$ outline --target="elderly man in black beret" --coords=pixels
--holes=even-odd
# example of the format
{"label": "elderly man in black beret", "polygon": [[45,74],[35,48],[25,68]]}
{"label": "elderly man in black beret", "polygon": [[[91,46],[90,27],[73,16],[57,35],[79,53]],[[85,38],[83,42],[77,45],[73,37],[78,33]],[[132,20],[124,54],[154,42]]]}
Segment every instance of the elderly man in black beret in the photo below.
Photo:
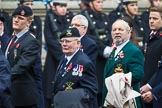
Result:
{"label": "elderly man in black beret", "polygon": [[65,55],[62,60],[61,60],[57,69],[55,79],[54,77],[54,82],[55,82],[53,91],[54,97],[54,108],[94,108],[93,105],[95,103],[92,103],[93,99],[96,97],[97,93],[97,81],[94,64],[92,62],[89,57],[80,50],[81,43],[80,42],[80,36],[79,32],[77,28],[70,28],[65,31],[65,33],[64,31],[60,37],[60,41],[62,48],[62,50]]}
{"label": "elderly man in black beret", "polygon": [[38,93],[38,89],[36,85],[34,69],[34,65],[37,57],[37,55],[40,51],[41,46],[40,45],[39,41],[35,38],[36,37],[29,32],[29,27],[32,21],[33,15],[32,9],[27,6],[18,6],[14,11],[12,15],[12,23],[13,31],[14,29],[13,35],[9,41],[7,46],[5,50],[5,55],[9,62],[11,66],[11,97],[13,104],[14,108],[37,108],[38,98],[39,100]]}

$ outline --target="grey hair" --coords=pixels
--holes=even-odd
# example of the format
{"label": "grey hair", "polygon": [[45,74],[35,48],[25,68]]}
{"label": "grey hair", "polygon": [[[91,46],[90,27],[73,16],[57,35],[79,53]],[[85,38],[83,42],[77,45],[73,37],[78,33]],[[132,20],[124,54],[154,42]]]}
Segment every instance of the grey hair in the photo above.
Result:
{"label": "grey hair", "polygon": [[88,21],[86,17],[80,14],[76,15],[75,15],[72,20],[80,20],[81,24],[82,25],[86,27],[88,27]]}
{"label": "grey hair", "polygon": [[131,29],[131,28],[128,23],[128,22],[125,21],[121,19],[117,19],[113,24],[119,21],[122,21],[124,23],[124,27],[125,26],[127,31],[130,31]]}

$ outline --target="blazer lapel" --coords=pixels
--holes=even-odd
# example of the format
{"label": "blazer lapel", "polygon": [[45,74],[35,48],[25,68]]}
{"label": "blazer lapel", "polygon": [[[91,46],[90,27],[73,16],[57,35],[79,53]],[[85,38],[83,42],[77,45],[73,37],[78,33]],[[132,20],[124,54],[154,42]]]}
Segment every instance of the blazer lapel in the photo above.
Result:
{"label": "blazer lapel", "polygon": [[105,73],[104,71],[105,75],[104,73],[105,77],[110,75],[114,73],[114,65],[121,59],[120,56],[120,52],[123,51],[124,55],[127,51],[127,49],[131,43],[132,42],[128,42],[119,52],[115,57],[110,60],[110,59],[107,61],[106,66],[108,68],[105,68]]}

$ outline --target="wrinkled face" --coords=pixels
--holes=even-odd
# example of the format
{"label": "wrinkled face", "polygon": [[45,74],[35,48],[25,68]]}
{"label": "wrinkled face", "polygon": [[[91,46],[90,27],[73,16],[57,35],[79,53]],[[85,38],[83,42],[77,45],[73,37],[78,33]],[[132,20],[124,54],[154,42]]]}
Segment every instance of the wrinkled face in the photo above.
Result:
{"label": "wrinkled face", "polygon": [[128,13],[128,14],[133,15],[131,16],[137,15],[138,11],[138,8],[137,3],[129,3],[126,7],[126,9]]}
{"label": "wrinkled face", "polygon": [[161,28],[162,26],[162,20],[161,16],[159,12],[150,12],[149,19],[149,25],[151,30],[157,30]]}
{"label": "wrinkled face", "polygon": [[17,33],[23,30],[28,28],[31,22],[31,21],[27,19],[28,18],[20,15],[16,15],[14,16],[13,17],[12,21],[13,25],[12,25],[15,32],[17,32]]}
{"label": "wrinkled face", "polygon": [[23,5],[30,7],[32,10],[33,2],[24,2]]}
{"label": "wrinkled face", "polygon": [[111,32],[113,40],[113,41],[116,45],[117,46],[121,45],[123,43],[128,40],[129,40],[130,36],[130,28],[127,27],[129,27],[127,23],[121,20],[116,21],[112,26],[112,30]]}
{"label": "wrinkled face", "polygon": [[81,36],[85,34],[87,30],[87,27],[83,26],[85,25],[82,25],[80,20],[79,19],[75,19],[74,21],[74,18],[71,22],[71,27],[76,27],[79,31],[79,33]]}
{"label": "wrinkled face", "polygon": [[72,37],[67,37],[69,38],[65,37],[67,38],[62,38],[60,41],[62,48],[62,50],[65,55],[70,56],[79,48],[80,48],[80,42],[78,38]]}
{"label": "wrinkled face", "polygon": [[54,9],[57,15],[62,16],[66,15],[67,9],[68,8],[64,5],[57,5],[53,7],[55,8]]}
{"label": "wrinkled face", "polygon": [[162,0],[154,0],[152,1],[154,6],[159,8],[160,6],[162,9]]}
{"label": "wrinkled face", "polygon": [[103,0],[93,0],[95,1],[91,1],[90,4],[91,9],[95,10],[93,11],[101,12],[103,8]]}

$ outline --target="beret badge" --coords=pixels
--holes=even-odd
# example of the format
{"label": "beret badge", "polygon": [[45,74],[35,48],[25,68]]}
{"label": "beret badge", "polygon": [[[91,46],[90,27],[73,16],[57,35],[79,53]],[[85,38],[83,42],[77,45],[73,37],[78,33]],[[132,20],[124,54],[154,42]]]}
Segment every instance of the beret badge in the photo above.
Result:
{"label": "beret badge", "polygon": [[71,30],[67,30],[66,33],[67,31],[66,35],[68,36],[72,36],[72,34]]}
{"label": "beret badge", "polygon": [[25,11],[23,9],[20,14],[20,15],[24,16],[25,15]]}

